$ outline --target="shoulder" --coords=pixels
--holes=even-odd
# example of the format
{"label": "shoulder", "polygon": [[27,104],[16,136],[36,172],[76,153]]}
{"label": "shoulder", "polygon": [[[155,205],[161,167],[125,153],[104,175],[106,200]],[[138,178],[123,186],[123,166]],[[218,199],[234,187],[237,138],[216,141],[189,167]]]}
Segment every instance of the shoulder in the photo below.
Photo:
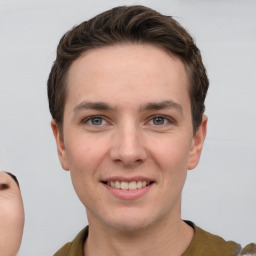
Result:
{"label": "shoulder", "polygon": [[189,247],[183,256],[220,256],[218,255],[227,256],[238,256],[242,255],[247,256],[251,255],[252,256],[256,256],[256,244],[251,244],[242,249],[240,244],[233,241],[227,241],[220,237],[216,235],[210,233],[198,227],[191,222],[186,222],[194,228],[195,233],[194,237]]}
{"label": "shoulder", "polygon": [[67,243],[60,249],[53,255],[55,256],[64,256],[68,255],[68,253],[72,244],[70,241],[69,243]]}
{"label": "shoulder", "polygon": [[248,256],[256,256],[256,244],[254,243],[250,243],[250,244],[243,248],[240,255],[243,256],[241,255]]}
{"label": "shoulder", "polygon": [[82,231],[78,233],[78,234],[72,242],[67,243],[60,249],[53,255],[55,256],[83,256],[83,251],[84,243],[88,235],[88,227],[85,227]]}

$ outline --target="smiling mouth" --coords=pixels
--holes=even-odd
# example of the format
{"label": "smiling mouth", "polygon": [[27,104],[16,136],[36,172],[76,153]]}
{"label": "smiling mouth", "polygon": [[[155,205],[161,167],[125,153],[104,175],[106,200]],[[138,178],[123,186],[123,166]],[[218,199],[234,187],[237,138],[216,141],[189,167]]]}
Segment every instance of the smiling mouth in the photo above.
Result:
{"label": "smiling mouth", "polygon": [[109,186],[117,189],[126,190],[134,190],[142,188],[150,185],[154,183],[155,182],[147,181],[131,181],[129,182],[125,181],[121,181],[115,180],[117,181],[103,181],[103,183]]}

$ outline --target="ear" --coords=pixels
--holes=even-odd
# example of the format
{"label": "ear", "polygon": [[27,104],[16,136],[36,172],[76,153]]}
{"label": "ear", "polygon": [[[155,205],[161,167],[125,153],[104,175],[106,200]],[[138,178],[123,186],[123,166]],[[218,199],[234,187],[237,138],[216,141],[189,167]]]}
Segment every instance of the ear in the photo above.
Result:
{"label": "ear", "polygon": [[51,127],[56,141],[58,156],[63,169],[65,170],[69,170],[67,159],[65,147],[63,139],[63,137],[60,132],[56,123],[54,119],[52,119],[51,123]]}
{"label": "ear", "polygon": [[203,115],[201,124],[198,128],[195,134],[194,134],[192,142],[190,151],[189,153],[188,170],[194,169],[198,164],[202,150],[204,142],[206,136],[207,128],[207,123],[208,119],[207,116]]}

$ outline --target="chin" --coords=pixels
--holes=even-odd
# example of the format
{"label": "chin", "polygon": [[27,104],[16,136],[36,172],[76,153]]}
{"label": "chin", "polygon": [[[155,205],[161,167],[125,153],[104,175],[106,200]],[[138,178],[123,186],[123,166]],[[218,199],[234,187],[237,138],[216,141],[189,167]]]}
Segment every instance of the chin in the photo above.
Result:
{"label": "chin", "polygon": [[110,220],[105,220],[105,224],[112,228],[116,230],[125,231],[131,232],[145,229],[146,228],[152,224],[154,222],[151,215],[151,218],[148,218],[148,216],[145,216],[141,215],[136,217],[135,218],[136,214],[120,214],[116,215],[112,215]]}

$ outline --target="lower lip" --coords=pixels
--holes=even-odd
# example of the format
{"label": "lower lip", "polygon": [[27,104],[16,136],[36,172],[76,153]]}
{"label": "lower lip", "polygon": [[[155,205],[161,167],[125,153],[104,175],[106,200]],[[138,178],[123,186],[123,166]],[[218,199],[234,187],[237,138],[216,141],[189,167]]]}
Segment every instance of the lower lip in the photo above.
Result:
{"label": "lower lip", "polygon": [[151,184],[147,186],[134,190],[125,190],[112,187],[106,184],[102,183],[108,191],[109,191],[115,196],[121,199],[126,200],[133,200],[139,198],[143,196],[150,191],[154,183]]}

